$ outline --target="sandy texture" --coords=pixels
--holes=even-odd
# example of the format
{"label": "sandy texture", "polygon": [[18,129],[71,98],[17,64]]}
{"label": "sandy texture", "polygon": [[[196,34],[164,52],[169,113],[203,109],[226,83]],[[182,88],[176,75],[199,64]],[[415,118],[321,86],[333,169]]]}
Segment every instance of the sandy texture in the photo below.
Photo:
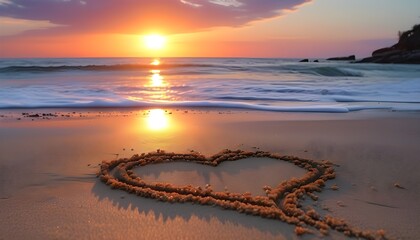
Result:
{"label": "sandy texture", "polygon": [[224,162],[217,167],[211,167],[200,164],[194,164],[182,162],[176,162],[164,164],[158,164],[148,165],[144,167],[134,169],[135,173],[144,180],[149,182],[164,183],[168,182],[180,186],[184,186],[190,184],[194,186],[199,186],[204,189],[208,183],[214,191],[226,191],[242,193],[249,192],[255,196],[267,196],[261,186],[275,186],[281,182],[295,177],[299,177],[305,174],[304,170],[292,164],[268,158],[254,158],[245,159],[240,161]]}
{"label": "sandy texture", "polygon": [[[319,160],[328,159],[336,164],[337,179],[329,182],[315,206],[325,213],[340,218],[359,228],[375,230],[383,229],[393,238],[416,239],[420,232],[417,227],[420,195],[420,161],[420,115],[415,113],[364,112],[344,114],[299,114],[189,109],[170,109],[153,117],[151,113],[143,110],[109,111],[97,110],[71,112],[49,119],[22,117],[22,111],[2,111],[0,119],[0,220],[0,239],[95,239],[99,238],[110,239],[126,238],[131,239],[196,239],[209,238],[238,239],[299,239],[294,233],[294,226],[280,222],[223,210],[213,207],[188,204],[169,204],[141,198],[111,189],[97,180],[95,174],[101,161],[130,156],[135,153],[149,152],[158,149],[179,152],[188,152],[194,150],[206,155],[211,155],[223,149],[263,150]],[[232,176],[196,170],[188,168],[189,174],[199,179],[208,174],[215,177],[215,181],[226,181],[227,185]],[[256,166],[254,172],[245,164],[237,163],[234,167],[249,174],[237,176],[259,176],[266,165]],[[181,178],[179,167],[172,171],[166,166],[160,174],[157,168],[145,173],[152,177],[164,174]],[[319,234],[302,236],[304,239],[321,238]],[[58,110],[31,111],[35,112],[64,113]],[[330,233],[333,238],[344,238],[342,234]],[[238,188],[236,179],[232,179],[232,188]],[[338,191],[330,189],[332,185],[337,185]]]}

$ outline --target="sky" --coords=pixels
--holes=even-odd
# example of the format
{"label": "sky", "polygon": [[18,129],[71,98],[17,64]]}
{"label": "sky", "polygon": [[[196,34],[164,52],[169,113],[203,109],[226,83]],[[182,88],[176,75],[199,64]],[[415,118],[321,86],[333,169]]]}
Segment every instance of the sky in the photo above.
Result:
{"label": "sky", "polygon": [[[274,57],[297,58],[320,58],[351,55],[355,54],[358,58],[369,56],[373,50],[394,44],[398,38],[398,31],[408,30],[415,24],[420,24],[420,0],[219,0],[0,0],[0,57],[12,58],[31,57]],[[143,42],[144,35],[158,34],[166,38],[165,45],[162,49],[148,49]]]}

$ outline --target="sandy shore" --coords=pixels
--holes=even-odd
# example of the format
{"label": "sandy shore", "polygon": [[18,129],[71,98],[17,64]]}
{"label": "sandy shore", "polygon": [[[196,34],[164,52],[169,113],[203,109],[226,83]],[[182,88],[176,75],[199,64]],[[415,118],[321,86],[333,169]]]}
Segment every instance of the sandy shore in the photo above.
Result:
{"label": "sandy shore", "polygon": [[[189,203],[173,204],[138,197],[119,190],[113,190],[98,180],[95,175],[101,162],[162,149],[179,153],[196,151],[208,156],[227,148],[254,151],[261,150],[317,160],[331,160],[336,166],[337,178],[327,183],[317,202],[308,203],[323,214],[345,219],[350,225],[367,230],[384,229],[389,237],[396,239],[416,239],[420,234],[417,224],[419,215],[420,183],[420,113],[372,112],[356,112],[344,114],[282,113],[252,111],[211,109],[182,109],[144,110],[86,109],[82,110],[39,109],[35,110],[0,110],[0,220],[0,239],[204,239],[322,239],[320,232],[299,237],[294,234],[294,226],[278,221],[265,219],[215,207],[195,205]],[[210,183],[218,189],[227,189],[238,192],[248,191],[255,195],[263,195],[261,184],[270,185],[301,174],[300,170],[283,163],[275,163],[268,159],[248,160],[228,163],[215,169],[203,166],[198,167],[182,164],[148,166],[136,172],[151,181],[160,181],[201,186]],[[330,231],[329,237],[333,239],[346,239],[341,233]],[[330,188],[335,183],[339,188],[336,192]]]}

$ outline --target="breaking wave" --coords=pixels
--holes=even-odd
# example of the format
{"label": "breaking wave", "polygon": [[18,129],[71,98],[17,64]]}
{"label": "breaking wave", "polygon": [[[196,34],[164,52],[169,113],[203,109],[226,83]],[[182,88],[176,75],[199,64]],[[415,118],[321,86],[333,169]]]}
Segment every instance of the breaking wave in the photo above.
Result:
{"label": "breaking wave", "polygon": [[308,112],[345,112],[369,109],[380,109],[400,111],[405,110],[420,110],[420,66],[410,65],[354,64],[346,62],[318,62],[300,63],[295,59],[222,59],[204,58],[200,59],[188,58],[162,59],[160,65],[150,65],[150,59],[123,58],[119,59],[100,59],[0,59],[0,108],[36,108],[135,107],[203,107],[236,108],[269,111]]}
{"label": "breaking wave", "polygon": [[[194,74],[198,73],[197,69],[202,71],[209,70],[209,72],[213,71],[233,71],[256,72],[287,73],[315,75],[319,76],[334,77],[361,77],[364,75],[360,72],[347,70],[336,67],[327,66],[315,67],[307,66],[303,67],[298,65],[296,66],[269,65],[245,66],[241,66],[221,64],[162,64],[157,67],[161,70],[182,70],[184,74],[187,73]],[[146,71],[150,70],[151,66],[150,64],[116,64],[114,65],[36,65],[20,66],[14,65],[10,66],[0,67],[0,74],[15,73],[48,73],[74,71],[88,71],[92,72],[111,71]]]}

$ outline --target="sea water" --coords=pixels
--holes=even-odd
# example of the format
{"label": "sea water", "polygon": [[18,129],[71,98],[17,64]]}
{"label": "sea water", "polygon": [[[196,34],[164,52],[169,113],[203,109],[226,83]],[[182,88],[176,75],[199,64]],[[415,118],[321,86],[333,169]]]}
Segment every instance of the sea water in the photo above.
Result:
{"label": "sea water", "polygon": [[59,108],[110,107],[209,107],[249,109],[274,111],[315,112],[345,112],[369,109],[381,109],[397,111],[420,111],[420,65],[374,64],[326,61],[302,63],[295,59],[210,58],[163,58],[159,59],[141,58],[90,58],[56,59],[0,59],[0,108],[45,108],[55,107]]}

